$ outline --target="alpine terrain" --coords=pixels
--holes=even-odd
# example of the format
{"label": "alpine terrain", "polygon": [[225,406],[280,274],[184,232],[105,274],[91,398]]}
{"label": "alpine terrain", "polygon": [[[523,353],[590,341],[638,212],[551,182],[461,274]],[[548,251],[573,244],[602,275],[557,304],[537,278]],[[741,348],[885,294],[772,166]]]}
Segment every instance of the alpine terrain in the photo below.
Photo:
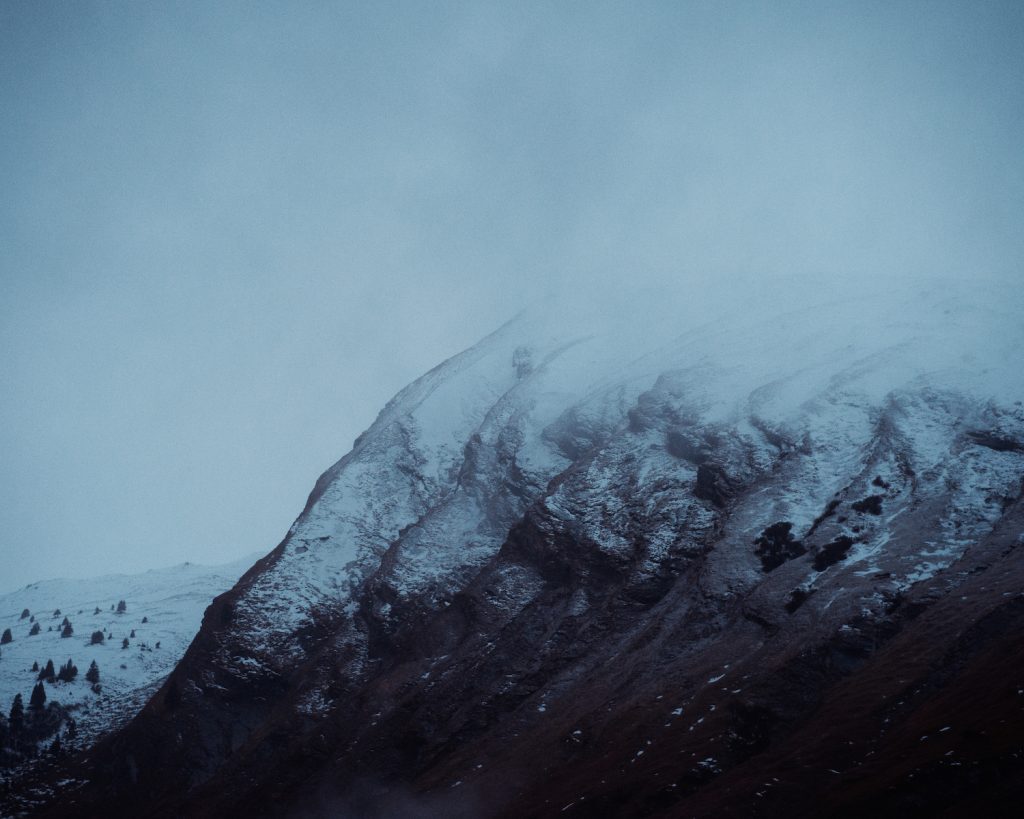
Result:
{"label": "alpine terrain", "polygon": [[[51,748],[67,752],[88,748],[100,738],[119,727],[138,712],[180,660],[199,627],[204,610],[212,598],[230,588],[250,565],[251,559],[213,568],[189,563],[134,575],[116,574],[84,580],[53,580],[38,582],[0,597],[0,629],[6,642],[0,646],[0,782],[51,762]],[[25,713],[21,732],[12,732],[9,715],[14,699],[20,695]],[[45,697],[38,708],[32,708],[32,691],[40,684]]]}
{"label": "alpine terrain", "polygon": [[621,318],[594,325],[571,314],[526,313],[400,391],[343,458],[321,476],[285,539],[207,608],[198,634],[173,671],[130,723],[48,775],[13,782],[7,811],[46,816],[557,817],[991,816],[1008,813],[1024,794],[1024,316],[1022,295],[961,285],[818,294],[810,284],[799,301],[765,289],[722,304],[683,303],[664,321]]}

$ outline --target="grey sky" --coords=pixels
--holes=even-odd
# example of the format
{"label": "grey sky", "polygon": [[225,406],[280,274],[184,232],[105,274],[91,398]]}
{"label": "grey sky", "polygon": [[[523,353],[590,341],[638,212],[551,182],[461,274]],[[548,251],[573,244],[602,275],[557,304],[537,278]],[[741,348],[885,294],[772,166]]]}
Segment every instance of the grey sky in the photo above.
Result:
{"label": "grey sky", "polygon": [[42,577],[137,570],[187,560],[214,562],[272,548],[286,531],[320,471],[342,455],[387,399],[407,382],[539,298],[631,292],[664,302],[734,285],[743,277],[797,273],[830,281],[914,275],[973,277],[983,286],[1020,286],[1024,243],[1024,5],[1017,3],[691,3],[409,4],[5,2],[0,13],[0,592]]}

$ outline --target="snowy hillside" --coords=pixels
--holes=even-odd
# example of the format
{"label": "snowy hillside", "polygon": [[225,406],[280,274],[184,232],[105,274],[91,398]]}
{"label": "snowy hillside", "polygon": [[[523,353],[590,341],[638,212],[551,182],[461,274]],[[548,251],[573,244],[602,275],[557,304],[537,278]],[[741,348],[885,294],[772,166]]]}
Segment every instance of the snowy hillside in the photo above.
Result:
{"label": "snowy hillside", "polygon": [[[50,659],[58,669],[70,659],[79,671],[71,682],[52,681],[45,686],[48,701],[58,701],[77,722],[78,746],[84,746],[130,719],[180,659],[199,627],[204,611],[213,598],[232,586],[254,560],[248,558],[225,565],[212,567],[186,564],[135,575],[110,575],[84,580],[51,580],[34,583],[0,597],[0,634],[10,628],[12,641],[0,647],[0,702],[5,715],[19,692],[27,706],[39,673],[31,670],[35,662],[42,670]],[[95,660],[99,670],[99,691],[95,693],[84,675]],[[61,637],[65,616],[72,627],[72,636]],[[104,634],[103,643],[92,643],[92,634],[98,631]],[[125,601],[125,612],[116,611],[121,600]],[[36,623],[40,632],[31,634]]]}

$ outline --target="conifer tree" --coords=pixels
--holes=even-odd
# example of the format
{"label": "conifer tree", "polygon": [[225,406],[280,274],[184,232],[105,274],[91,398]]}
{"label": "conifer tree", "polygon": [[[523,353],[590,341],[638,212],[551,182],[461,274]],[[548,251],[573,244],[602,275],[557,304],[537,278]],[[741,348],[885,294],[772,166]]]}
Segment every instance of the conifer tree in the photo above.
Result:
{"label": "conifer tree", "polygon": [[46,695],[45,688],[42,682],[37,682],[32,691],[30,699],[30,708],[37,710],[43,709],[46,699]]}
{"label": "conifer tree", "polygon": [[29,609],[26,608],[22,611],[20,619],[25,619],[29,617],[30,617],[30,613]]}
{"label": "conifer tree", "polygon": [[103,633],[100,629],[92,633],[90,641],[91,645],[99,644],[103,643],[105,638]]}
{"label": "conifer tree", "polygon": [[0,645],[4,645],[9,643],[13,641],[13,636],[10,628],[6,628],[3,632],[2,636],[0,636]]}
{"label": "conifer tree", "polygon": [[63,628],[60,636],[63,638],[68,638],[73,636],[73,630],[72,626],[69,621]]}
{"label": "conifer tree", "polygon": [[34,661],[31,671],[36,672],[40,671],[38,661]]}
{"label": "conifer tree", "polygon": [[24,708],[22,696],[19,693],[15,695],[9,714],[9,723],[11,734],[19,734],[24,725]]}
{"label": "conifer tree", "polygon": [[85,679],[92,684],[98,683],[100,678],[98,666],[95,660],[93,660],[85,675]]}
{"label": "conifer tree", "polygon": [[46,666],[39,672],[38,680],[47,680],[52,681],[57,677],[52,659],[48,659]]}
{"label": "conifer tree", "polygon": [[118,602],[117,607],[117,613],[121,614],[126,612],[126,603],[123,599]]}
{"label": "conifer tree", "polygon": [[127,649],[129,646],[129,640],[128,638],[124,638],[122,644],[122,649]]}
{"label": "conifer tree", "polygon": [[136,636],[135,631],[136,630],[132,629],[130,635],[130,637],[134,639]]}
{"label": "conifer tree", "polygon": [[66,664],[62,665],[57,675],[59,680],[65,682],[70,682],[78,675],[78,670],[70,658],[69,658]]}
{"label": "conifer tree", "polygon": [[34,636],[39,634],[41,630],[40,624],[38,622],[34,622],[28,636]]}

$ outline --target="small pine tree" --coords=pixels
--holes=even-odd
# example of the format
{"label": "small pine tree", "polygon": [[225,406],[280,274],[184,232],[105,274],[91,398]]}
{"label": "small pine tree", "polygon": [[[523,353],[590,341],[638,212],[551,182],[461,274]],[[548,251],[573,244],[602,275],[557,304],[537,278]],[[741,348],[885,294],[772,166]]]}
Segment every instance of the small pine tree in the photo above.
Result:
{"label": "small pine tree", "polygon": [[115,607],[114,604],[111,604],[110,609],[112,611],[114,611]]}
{"label": "small pine tree", "polygon": [[53,617],[55,618],[61,615],[61,611],[58,607],[53,613]]}
{"label": "small pine tree", "polygon": [[11,734],[19,734],[24,725],[24,708],[22,695],[19,693],[15,695],[9,714],[9,723]]}
{"label": "small pine tree", "polygon": [[65,682],[71,682],[78,675],[78,670],[70,658],[69,658],[66,664],[62,665],[57,675],[59,680]]}
{"label": "small pine tree", "polygon": [[49,659],[46,665],[39,673],[38,679],[41,681],[45,680],[54,681],[56,674],[54,665],[52,659]]}
{"label": "small pine tree", "polygon": [[133,628],[130,633],[130,638],[133,638],[133,640],[136,636],[135,630]]}
{"label": "small pine tree", "polygon": [[117,607],[117,614],[121,614],[126,612],[126,603],[123,599],[118,602]]}
{"label": "small pine tree", "polygon": [[36,619],[34,615],[31,615],[29,619],[30,622],[36,622]]}
{"label": "small pine tree", "polygon": [[99,644],[103,643],[105,638],[103,633],[100,629],[92,633],[90,641],[91,645]]}
{"label": "small pine tree", "polygon": [[32,672],[36,672],[40,671],[38,661],[34,661],[33,665],[31,669]]}
{"label": "small pine tree", "polygon": [[148,616],[144,616],[141,622],[144,624],[148,623]]}
{"label": "small pine tree", "polygon": [[65,616],[61,624],[62,627],[66,626],[70,624],[70,622],[67,616]]}
{"label": "small pine tree", "polygon": [[96,615],[100,614],[101,609],[97,606],[94,611],[94,615]]}
{"label": "small pine tree", "polygon": [[29,632],[29,636],[34,636],[39,634],[41,630],[40,624],[37,622],[35,622]]}
{"label": "small pine tree", "polygon": [[4,645],[13,642],[13,636],[10,628],[6,628],[3,632],[2,636],[0,636],[0,645]]}
{"label": "small pine tree", "polygon": [[68,638],[73,636],[73,630],[72,626],[69,621],[63,628],[60,635],[63,638]]}
{"label": "small pine tree", "polygon": [[90,683],[95,684],[99,682],[100,676],[98,666],[95,660],[93,660],[85,675],[85,679]]}
{"label": "small pine tree", "polygon": [[124,638],[122,644],[122,649],[127,649],[129,646],[129,640],[128,638]]}
{"label": "small pine tree", "polygon": [[25,619],[29,617],[30,617],[30,613],[29,609],[26,608],[22,611],[20,619]]}
{"label": "small pine tree", "polygon": [[29,707],[34,710],[39,710],[43,708],[46,700],[46,695],[45,688],[42,682],[37,682],[33,688],[30,700]]}
{"label": "small pine tree", "polygon": [[157,641],[155,645],[156,650],[157,649],[160,649],[161,645],[161,641]]}

